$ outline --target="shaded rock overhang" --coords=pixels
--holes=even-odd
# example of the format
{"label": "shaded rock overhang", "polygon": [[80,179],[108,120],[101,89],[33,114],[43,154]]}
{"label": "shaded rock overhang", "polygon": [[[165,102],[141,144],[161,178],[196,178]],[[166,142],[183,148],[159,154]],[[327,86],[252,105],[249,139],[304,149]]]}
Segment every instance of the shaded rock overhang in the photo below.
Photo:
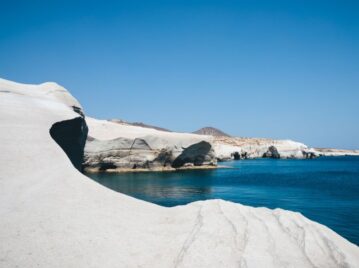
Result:
{"label": "shaded rock overhang", "polygon": [[54,124],[52,126],[50,129],[50,135],[63,150],[69,158],[75,168],[82,172],[82,168],[84,153],[84,149],[87,137],[88,132],[88,128],[85,120],[83,116],[72,119],[61,121]]}

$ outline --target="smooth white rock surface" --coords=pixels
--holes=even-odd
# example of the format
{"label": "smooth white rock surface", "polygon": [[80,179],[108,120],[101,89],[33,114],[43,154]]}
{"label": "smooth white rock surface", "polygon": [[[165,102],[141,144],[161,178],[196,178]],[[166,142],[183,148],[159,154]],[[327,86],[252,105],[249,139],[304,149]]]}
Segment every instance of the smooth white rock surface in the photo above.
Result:
{"label": "smooth white rock surface", "polygon": [[90,117],[86,117],[86,121],[88,125],[89,129],[89,136],[101,140],[111,140],[117,138],[127,138],[131,139],[138,138],[144,139],[153,149],[161,149],[167,147],[176,147],[180,149],[182,147],[187,147],[191,145],[202,141],[206,141],[210,142],[213,138],[210,136],[200,135],[188,133],[168,132],[137,126],[133,126],[126,124],[116,123],[105,120],[100,120]]}
{"label": "smooth white rock surface", "polygon": [[49,130],[55,122],[69,119],[79,116],[68,107],[73,105],[75,100],[64,91],[54,98],[49,92],[60,87],[55,84],[32,86],[17,84],[4,80],[0,81],[0,267],[272,267],[359,267],[359,248],[326,227],[310,220],[297,213],[277,209],[255,208],[218,200],[205,201],[172,208],[165,208],[129,197],[115,192],[100,185],[78,172],[62,150],[50,137]]}

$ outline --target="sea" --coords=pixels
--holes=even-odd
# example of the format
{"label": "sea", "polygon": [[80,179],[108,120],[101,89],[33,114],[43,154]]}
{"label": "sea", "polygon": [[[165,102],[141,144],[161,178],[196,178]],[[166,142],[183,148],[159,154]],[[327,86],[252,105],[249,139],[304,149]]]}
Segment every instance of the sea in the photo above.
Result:
{"label": "sea", "polygon": [[170,207],[187,204],[198,200],[221,199],[245,205],[257,207],[280,208],[300,212],[308,218],[327,226],[353,243],[359,246],[359,157],[353,156],[345,156],[341,157],[323,157],[305,160],[289,159],[261,159],[243,160],[219,163],[227,167],[210,170],[187,170],[168,172],[118,173],[108,173],[86,174],[95,181],[107,187],[130,196],[163,206]]}

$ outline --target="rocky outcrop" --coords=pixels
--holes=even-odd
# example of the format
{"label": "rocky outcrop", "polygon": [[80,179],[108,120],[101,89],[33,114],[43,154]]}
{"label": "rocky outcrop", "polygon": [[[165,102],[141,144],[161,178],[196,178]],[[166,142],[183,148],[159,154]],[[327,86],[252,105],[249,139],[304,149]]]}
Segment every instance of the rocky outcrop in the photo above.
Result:
{"label": "rocky outcrop", "polygon": [[177,149],[169,146],[161,148],[155,149],[148,144],[145,139],[137,138],[133,139],[121,138],[103,141],[97,140],[88,141],[86,145],[84,164],[85,171],[95,172],[98,171],[124,171],[133,170],[133,171],[146,169],[151,170],[167,170],[172,168],[191,167],[189,166],[217,165],[211,144],[204,141],[191,145],[186,148]]}
{"label": "rocky outcrop", "polygon": [[[85,169],[88,171],[100,171],[104,170],[113,171],[135,171],[144,169],[153,170],[166,170],[170,168],[205,166],[215,166],[218,161],[235,160],[266,157],[267,158],[288,158],[305,159],[318,157],[319,155],[314,149],[308,148],[305,144],[289,140],[279,140],[252,138],[239,138],[222,136],[202,135],[161,131],[160,130],[134,126],[121,122],[116,123],[88,118],[91,138],[87,141],[85,152]],[[148,146],[137,148],[131,148],[131,144],[138,142],[140,140],[144,141]],[[207,149],[201,150],[207,147],[211,149]],[[123,143],[127,143],[126,147]]]}
{"label": "rocky outcrop", "polygon": [[311,159],[316,158],[320,156],[320,153],[314,149],[310,148],[312,149],[302,150],[303,158],[307,159]]}
{"label": "rocky outcrop", "polygon": [[319,155],[324,156],[359,156],[359,150],[350,150],[342,149],[324,148],[315,148],[315,151],[318,152]]}
{"label": "rocky outcrop", "polygon": [[216,162],[214,152],[210,143],[205,141],[200,142],[192,145],[187,148],[184,148],[184,149],[180,155],[174,159],[173,164],[172,162],[172,167],[177,168],[184,166],[187,164],[193,164],[194,166],[211,165],[216,165]]}
{"label": "rocky outcrop", "polygon": [[94,118],[88,118],[91,139],[87,141],[85,149],[84,167],[85,171],[95,172],[98,171],[124,171],[161,170],[168,170],[185,167],[211,166],[215,166],[217,161],[211,144],[205,136],[182,133],[166,132],[153,129],[93,119]]}
{"label": "rocky outcrop", "polygon": [[234,159],[234,160],[265,157],[270,158],[293,158],[297,159],[314,158],[319,156],[318,152],[311,148],[308,148],[305,144],[289,140],[277,140],[258,138],[246,138],[224,137],[214,137],[213,144],[216,156],[219,161],[224,161]]}
{"label": "rocky outcrop", "polygon": [[318,152],[312,149],[306,149],[308,148],[290,150],[285,152],[281,155],[276,147],[272,145],[268,149],[263,155],[263,158],[272,158],[276,159],[283,158],[287,158],[306,159],[312,159],[318,157]]}
{"label": "rocky outcrop", "polygon": [[278,152],[277,148],[274,146],[270,146],[267,151],[263,155],[264,158],[273,158],[278,159],[280,158],[280,154]]}
{"label": "rocky outcrop", "polygon": [[150,168],[156,167],[161,165],[166,166],[167,163],[165,157],[160,157],[166,154],[163,150],[153,150],[144,139],[137,138],[133,139],[123,138],[115,138],[117,139],[103,141],[95,139],[87,142],[84,165],[85,170],[90,171],[102,171],[118,169],[127,169]]}
{"label": "rocky outcrop", "polygon": [[[196,137],[192,144],[201,140],[198,135],[201,135],[205,141],[211,144],[216,160],[221,161],[260,158],[280,158],[285,159],[289,158],[298,159],[310,159],[322,156],[332,156],[359,155],[359,150],[346,150],[322,148],[310,148],[302,143],[289,140],[277,140],[261,138],[250,138],[232,137],[220,130],[212,127],[206,127],[195,131],[193,137]],[[163,136],[163,132],[170,132],[169,130],[141,123],[131,123],[121,120],[117,120],[113,119],[108,121],[122,126],[118,129],[102,124],[100,127],[98,124],[94,127],[96,134],[103,136],[103,131],[108,131],[108,135],[113,138],[121,136],[124,132],[126,137],[131,138],[144,136],[149,134],[154,140],[156,136],[160,137]],[[163,155],[167,155],[172,154],[172,150],[166,147],[167,142],[159,139],[156,141],[160,141],[157,145],[157,151],[163,151]],[[178,144],[183,139],[185,140],[189,137],[184,133],[178,133],[172,132],[173,137],[165,136],[171,140],[176,135]],[[148,166],[147,162],[140,160],[137,166],[141,167]],[[149,166],[159,166],[155,163],[161,163],[164,161],[155,161]],[[148,133],[147,129],[156,130],[157,132]],[[133,129],[129,131],[127,127],[137,127],[136,130]],[[136,163],[128,162],[127,168]],[[167,161],[166,166],[174,160]],[[187,148],[192,143],[186,143]],[[89,141],[92,141],[93,137],[89,137]],[[168,143],[173,144],[173,140]],[[178,148],[182,147],[179,144]]]}

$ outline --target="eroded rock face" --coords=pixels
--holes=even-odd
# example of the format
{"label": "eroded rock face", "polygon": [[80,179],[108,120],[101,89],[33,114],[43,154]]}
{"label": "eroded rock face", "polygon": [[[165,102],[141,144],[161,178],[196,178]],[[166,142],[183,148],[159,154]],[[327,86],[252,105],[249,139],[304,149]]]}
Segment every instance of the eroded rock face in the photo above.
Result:
{"label": "eroded rock face", "polygon": [[88,140],[86,145],[84,161],[84,168],[88,171],[104,171],[112,169],[148,169],[173,168],[177,168],[185,166],[185,164],[193,164],[194,166],[209,165],[213,165],[216,163],[212,147],[209,143],[204,141],[190,146],[186,148],[180,149],[174,147],[164,146],[160,149],[154,149],[143,139],[137,138],[133,139],[121,138],[110,140]]}
{"label": "eroded rock face", "polygon": [[210,137],[186,133],[168,132],[150,128],[130,125],[126,123],[117,122],[117,123],[91,118],[87,118],[91,138],[87,140],[85,148],[85,158],[84,164],[85,170],[94,172],[99,171],[132,171],[145,169],[148,170],[170,170],[183,167],[201,166],[208,165],[216,165],[216,160]]}
{"label": "eroded rock face", "polygon": [[319,155],[324,156],[359,156],[359,150],[350,150],[342,149],[324,148],[315,148],[315,151],[318,152]]}
{"label": "eroded rock face", "polygon": [[319,156],[318,152],[310,150],[303,150],[302,153],[304,158],[307,159],[311,159],[319,157]]}
{"label": "eroded rock face", "polygon": [[58,145],[62,148],[69,158],[76,169],[82,172],[82,166],[84,153],[84,149],[88,132],[88,128],[85,121],[83,116],[72,119],[58,122],[52,125],[50,132],[51,137],[55,140]]}
{"label": "eroded rock face", "polygon": [[196,144],[194,144],[184,149],[182,153],[173,161],[172,166],[172,167],[177,168],[178,168],[190,163],[196,166],[207,165],[216,165],[214,152],[211,145],[211,144],[205,141],[203,141]]}
{"label": "eroded rock face", "polygon": [[155,165],[156,160],[162,152],[156,150],[152,150],[145,140],[137,138],[133,139],[123,138],[118,138],[111,140],[102,140],[92,139],[91,141],[87,141],[84,160],[84,168],[88,170],[91,169],[101,171],[105,171],[109,169],[124,168],[128,169],[145,168],[149,168],[151,164]]}
{"label": "eroded rock face", "polygon": [[[135,169],[139,168],[150,169],[158,169],[168,167],[176,168],[186,166],[216,165],[218,161],[236,160],[266,157],[271,158],[295,158],[300,159],[317,157],[318,153],[314,149],[308,148],[305,144],[289,140],[277,140],[257,138],[240,138],[221,136],[197,135],[186,133],[167,132],[158,130],[129,125],[125,123],[119,122],[115,123],[92,118],[88,118],[91,138],[89,139],[85,150],[86,158],[85,165],[87,169],[99,169],[104,170],[116,168]],[[135,148],[140,141],[145,141],[146,146],[139,145],[138,148]],[[129,143],[125,146],[120,145],[120,141]],[[99,140],[93,143],[94,138]]]}
{"label": "eroded rock face", "polygon": [[234,160],[240,160],[241,159],[241,155],[237,152],[235,152],[231,154],[231,158],[232,156]]}
{"label": "eroded rock face", "polygon": [[258,138],[246,138],[224,137],[214,137],[213,144],[218,161],[224,161],[232,159],[236,160],[243,159],[262,158],[260,157],[275,158],[281,158],[285,159],[290,158],[298,159],[309,158],[314,158],[319,156],[318,152],[302,143],[289,140],[277,140]]}
{"label": "eroded rock face", "polygon": [[269,150],[265,153],[263,155],[264,158],[270,158],[279,159],[280,157],[280,153],[279,155],[277,148],[275,146],[271,146],[267,149]]}

